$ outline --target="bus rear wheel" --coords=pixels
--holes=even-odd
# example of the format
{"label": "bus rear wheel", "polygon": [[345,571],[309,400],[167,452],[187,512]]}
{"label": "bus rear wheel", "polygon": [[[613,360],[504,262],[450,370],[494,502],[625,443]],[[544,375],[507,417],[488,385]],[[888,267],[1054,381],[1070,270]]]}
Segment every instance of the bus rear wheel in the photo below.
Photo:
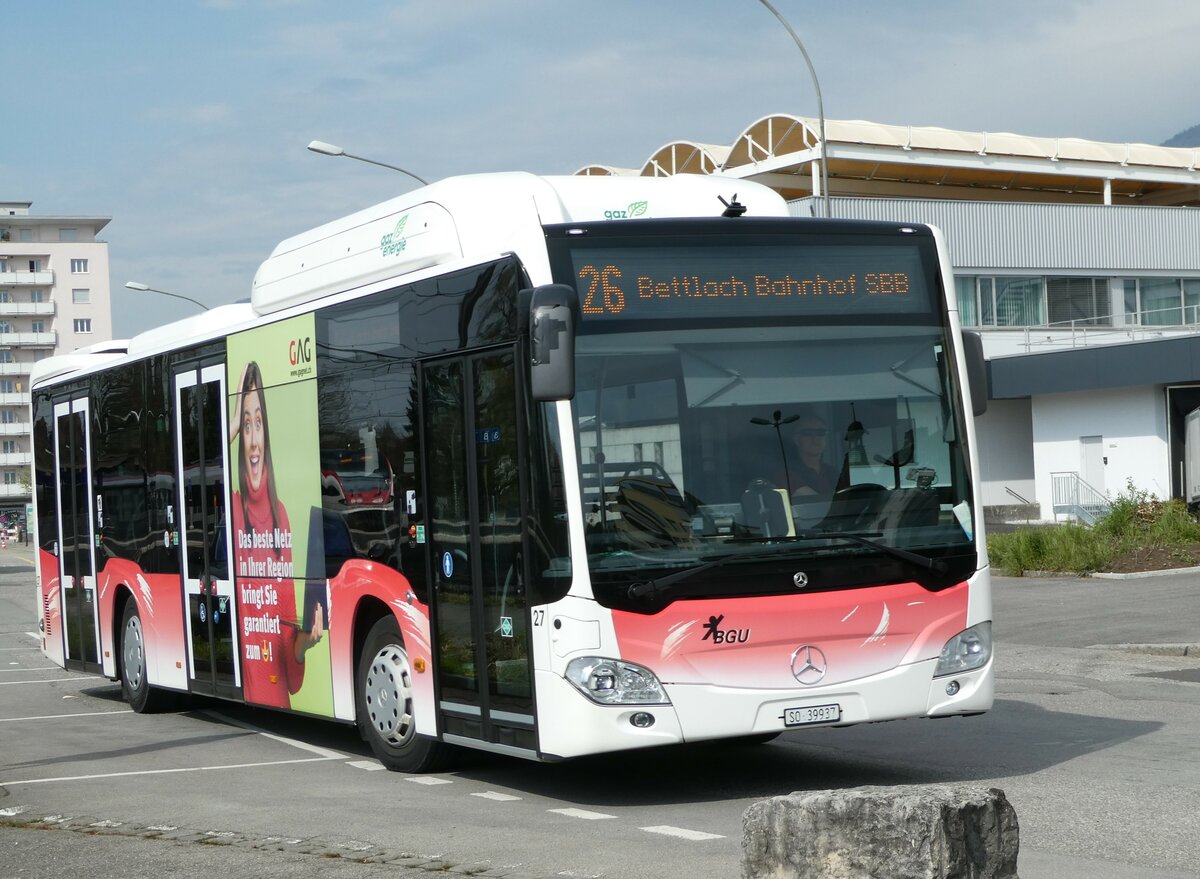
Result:
{"label": "bus rear wheel", "polygon": [[361,733],[378,759],[388,770],[406,772],[426,772],[435,770],[444,764],[447,751],[446,745],[416,733],[412,679],[412,670],[399,628],[392,617],[384,617],[375,623],[368,634],[361,653],[356,679],[356,696],[358,723]]}
{"label": "bus rear wheel", "polygon": [[125,606],[122,618],[120,650],[120,677],[123,697],[136,713],[149,713],[171,709],[173,703],[173,694],[151,687],[148,682],[144,632],[136,602],[131,598]]}

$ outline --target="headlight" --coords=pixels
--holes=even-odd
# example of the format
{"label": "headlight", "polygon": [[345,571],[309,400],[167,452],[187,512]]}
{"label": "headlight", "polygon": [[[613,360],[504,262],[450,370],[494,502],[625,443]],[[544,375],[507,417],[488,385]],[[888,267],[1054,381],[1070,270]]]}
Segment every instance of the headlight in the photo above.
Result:
{"label": "headlight", "polygon": [[599,657],[579,657],[569,663],[565,676],[580,691],[594,701],[601,704],[669,704],[669,700],[656,676],[649,670],[641,666],[618,660]]}
{"label": "headlight", "polygon": [[956,635],[946,643],[942,650],[934,673],[935,677],[961,673],[982,667],[990,660],[992,652],[991,622],[987,621],[976,625]]}

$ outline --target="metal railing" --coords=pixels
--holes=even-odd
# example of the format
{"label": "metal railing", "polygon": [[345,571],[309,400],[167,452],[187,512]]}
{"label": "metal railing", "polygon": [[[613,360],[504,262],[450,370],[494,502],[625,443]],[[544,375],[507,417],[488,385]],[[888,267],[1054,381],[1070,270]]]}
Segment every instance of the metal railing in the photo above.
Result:
{"label": "metal railing", "polygon": [[[1038,346],[1061,346],[1069,343],[1070,347],[1086,347],[1090,344],[1109,344],[1161,336],[1165,333],[1184,335],[1200,333],[1200,306],[1188,305],[1119,314],[1109,314],[1022,327],[1024,335],[1024,347],[1027,352]],[[1154,316],[1179,316],[1179,322],[1156,323],[1148,319]],[[1056,335],[1034,340],[1034,334],[1044,334],[1048,331]],[[987,330],[993,328],[985,326],[979,329]]]}
{"label": "metal railing", "polygon": [[1057,522],[1060,514],[1071,516],[1078,521],[1091,525],[1097,522],[1111,511],[1111,502],[1107,495],[1082,479],[1077,472],[1051,472],[1053,513]]}

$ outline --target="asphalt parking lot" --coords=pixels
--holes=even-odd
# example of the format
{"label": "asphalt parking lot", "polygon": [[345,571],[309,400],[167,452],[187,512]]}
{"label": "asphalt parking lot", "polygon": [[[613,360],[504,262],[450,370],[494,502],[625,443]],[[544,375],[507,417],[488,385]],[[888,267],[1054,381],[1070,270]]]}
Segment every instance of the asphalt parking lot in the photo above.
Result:
{"label": "asphalt parking lot", "polygon": [[1200,723],[1200,576],[1182,575],[1134,581],[1002,579],[996,583],[997,705],[981,718],[896,723],[790,733],[766,747],[732,749],[696,746],[548,765],[472,753],[449,772],[417,777],[384,772],[351,728],[202,700],[177,713],[135,716],[120,699],[119,687],[101,678],[64,672],[39,653],[28,550],[0,551],[0,819],[0,878],[77,875],[84,864],[95,878],[138,874],[382,876],[455,872],[508,877],[581,876],[678,877],[739,875],[740,816],[753,800],[784,792],[860,785],[965,781],[1004,788],[1021,821],[1021,874],[1024,879],[1173,879],[1200,875],[1200,775],[1194,742]]}

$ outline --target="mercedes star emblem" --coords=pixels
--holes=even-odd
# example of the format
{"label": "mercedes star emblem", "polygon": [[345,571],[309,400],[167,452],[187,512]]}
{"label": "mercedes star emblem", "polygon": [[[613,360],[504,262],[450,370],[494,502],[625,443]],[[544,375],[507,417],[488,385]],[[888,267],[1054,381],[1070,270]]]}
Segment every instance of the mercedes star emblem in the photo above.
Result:
{"label": "mercedes star emblem", "polygon": [[798,571],[793,576],[793,582],[796,588],[801,589],[805,588],[808,585],[809,581],[808,575],[802,571]]}
{"label": "mercedes star emblem", "polygon": [[825,655],[819,648],[811,645],[804,645],[797,648],[792,655],[791,662],[791,669],[794,676],[799,683],[808,686],[815,685],[823,680],[827,672],[828,667]]}

